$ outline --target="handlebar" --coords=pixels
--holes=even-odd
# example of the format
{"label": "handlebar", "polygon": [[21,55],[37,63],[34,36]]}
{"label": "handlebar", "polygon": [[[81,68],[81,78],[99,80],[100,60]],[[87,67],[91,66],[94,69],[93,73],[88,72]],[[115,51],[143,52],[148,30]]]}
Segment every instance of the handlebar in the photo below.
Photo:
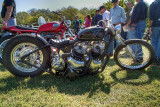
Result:
{"label": "handlebar", "polygon": [[52,11],[54,14],[60,15],[62,14],[54,11]]}

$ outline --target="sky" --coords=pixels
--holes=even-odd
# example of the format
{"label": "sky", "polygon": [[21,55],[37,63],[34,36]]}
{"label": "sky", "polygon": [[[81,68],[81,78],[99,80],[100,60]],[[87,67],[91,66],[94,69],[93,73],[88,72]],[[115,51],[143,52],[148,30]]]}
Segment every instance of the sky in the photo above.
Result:
{"label": "sky", "polygon": [[[108,0],[15,0],[16,2],[17,8],[17,12],[24,11],[28,11],[28,10],[33,8],[40,9],[50,9],[52,11],[59,9],[61,9],[63,7],[73,6],[74,7],[80,9],[84,7],[93,8],[97,8],[107,1]],[[2,4],[4,0],[0,0],[0,10],[1,12]],[[150,4],[155,0],[145,0]]]}

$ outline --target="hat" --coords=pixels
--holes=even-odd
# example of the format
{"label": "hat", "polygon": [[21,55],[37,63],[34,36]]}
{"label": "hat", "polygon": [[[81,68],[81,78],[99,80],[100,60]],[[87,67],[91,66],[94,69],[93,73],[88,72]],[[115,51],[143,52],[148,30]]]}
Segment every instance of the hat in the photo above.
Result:
{"label": "hat", "polygon": [[112,0],[112,3],[115,3],[119,0]]}
{"label": "hat", "polygon": [[105,6],[100,6],[99,10],[104,9],[105,9]]}

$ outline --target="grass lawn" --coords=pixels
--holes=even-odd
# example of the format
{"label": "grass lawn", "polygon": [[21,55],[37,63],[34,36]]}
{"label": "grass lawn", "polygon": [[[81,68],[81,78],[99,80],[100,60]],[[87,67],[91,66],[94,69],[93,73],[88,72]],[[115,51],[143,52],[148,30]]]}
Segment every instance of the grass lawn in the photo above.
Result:
{"label": "grass lawn", "polygon": [[33,106],[37,107],[38,106],[47,106],[51,107],[56,106],[110,106],[146,106],[144,107],[151,106],[160,106],[160,72],[159,68],[155,67],[150,67],[144,70],[140,71],[127,71],[119,68],[115,63],[113,59],[111,59],[108,65],[103,73],[97,75],[81,77],[74,81],[70,81],[64,78],[60,77],[56,77],[47,73],[46,73],[41,76],[33,78],[22,78],[16,77],[11,74],[7,71],[3,65],[0,65],[0,107],[12,107],[16,106],[17,107],[22,106],[26,107]]}

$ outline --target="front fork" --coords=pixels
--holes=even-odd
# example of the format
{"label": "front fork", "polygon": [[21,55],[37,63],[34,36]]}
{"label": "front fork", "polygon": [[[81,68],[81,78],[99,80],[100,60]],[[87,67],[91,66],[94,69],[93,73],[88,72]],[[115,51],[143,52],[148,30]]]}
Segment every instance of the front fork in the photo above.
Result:
{"label": "front fork", "polygon": [[[126,50],[130,55],[134,60],[136,57],[136,56],[131,47],[130,46],[126,46],[125,48]],[[127,45],[125,43],[125,40],[120,36],[122,35],[118,34],[114,37],[123,45]]]}

